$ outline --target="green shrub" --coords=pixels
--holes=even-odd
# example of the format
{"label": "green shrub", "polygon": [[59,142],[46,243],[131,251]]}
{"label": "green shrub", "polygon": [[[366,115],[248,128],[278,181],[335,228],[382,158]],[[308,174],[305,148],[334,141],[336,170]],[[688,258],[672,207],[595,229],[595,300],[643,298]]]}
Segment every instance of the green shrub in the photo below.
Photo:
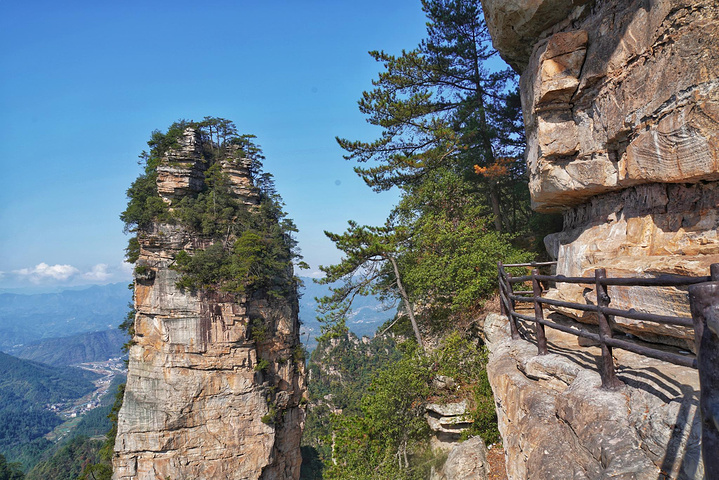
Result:
{"label": "green shrub", "polygon": [[269,338],[270,334],[269,327],[265,322],[263,318],[255,318],[250,321],[249,330],[250,328],[250,338],[259,343],[266,342]]}
{"label": "green shrub", "polygon": [[305,349],[303,345],[299,344],[293,348],[292,358],[295,363],[304,363],[306,359],[307,354],[307,350]]}
{"label": "green shrub", "polygon": [[498,443],[501,439],[498,427],[498,423],[493,394],[488,379],[486,370],[483,370],[477,383],[473,389],[474,408],[470,412],[470,417],[473,421],[472,425],[468,430],[463,433],[463,438],[467,438],[471,436],[480,436],[487,445]]}
{"label": "green shrub", "polygon": [[258,372],[262,371],[263,372],[267,371],[269,369],[270,363],[268,360],[264,359],[260,359],[256,365],[255,364],[254,370]]}

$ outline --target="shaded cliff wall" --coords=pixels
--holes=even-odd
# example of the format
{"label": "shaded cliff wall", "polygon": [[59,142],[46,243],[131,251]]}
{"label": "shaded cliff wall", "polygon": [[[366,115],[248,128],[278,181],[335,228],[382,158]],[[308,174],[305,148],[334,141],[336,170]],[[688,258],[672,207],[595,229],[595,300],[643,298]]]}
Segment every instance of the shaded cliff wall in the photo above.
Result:
{"label": "shaded cliff wall", "polygon": [[[495,48],[521,75],[522,100],[528,143],[527,158],[533,207],[539,211],[563,211],[565,230],[544,240],[551,254],[558,259],[557,273],[573,276],[591,275],[594,268],[605,267],[612,276],[654,275],[664,273],[707,275],[709,264],[719,262],[719,182],[719,4],[714,0],[482,0]],[[610,288],[613,307],[633,306],[644,311],[688,316],[685,291],[674,289],[625,289],[623,294]],[[617,319],[619,328],[649,340],[693,348],[692,335],[684,330]],[[566,285],[553,295],[569,301],[591,302],[581,286]]]}
{"label": "shaded cliff wall", "polygon": [[[176,254],[183,250],[189,253],[208,246],[208,242],[177,224],[157,223],[138,235],[141,250],[135,281],[135,334],[129,356],[129,371],[123,406],[119,413],[114,460],[114,479],[298,479],[301,460],[299,446],[304,415],[299,405],[304,389],[304,364],[296,350],[300,348],[297,298],[270,298],[259,293],[251,295],[193,292],[175,287],[181,274],[171,268]],[[178,149],[170,151],[158,170],[158,193],[170,206],[185,195],[203,188],[205,166],[196,134],[188,129]],[[257,204],[246,164],[239,157],[221,163],[232,182],[232,191],[246,204]]]}

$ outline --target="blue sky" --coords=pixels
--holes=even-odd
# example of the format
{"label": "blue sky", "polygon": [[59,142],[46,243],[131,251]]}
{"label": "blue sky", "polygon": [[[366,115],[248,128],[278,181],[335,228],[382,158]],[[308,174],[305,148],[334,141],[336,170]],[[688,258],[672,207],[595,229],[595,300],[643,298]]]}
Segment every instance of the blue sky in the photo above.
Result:
{"label": "blue sky", "polygon": [[343,231],[349,218],[368,224],[382,223],[397,195],[392,193],[378,195],[362,184],[333,138],[372,139],[379,133],[365,122],[355,103],[381,68],[366,52],[379,48],[394,54],[415,47],[424,35],[424,18],[419,0],[367,1],[143,1],[29,1],[0,3],[0,154],[3,183],[0,194],[0,288],[33,286],[39,288],[130,280],[129,269],[122,264],[126,239],[118,216],[126,204],[125,191],[140,171],[136,161],[153,129],[164,129],[176,120],[216,116],[233,120],[241,133],[254,133],[266,156],[265,169],[273,174],[288,211],[300,229],[298,239],[306,261],[313,267],[338,261],[339,255],[322,231]]}

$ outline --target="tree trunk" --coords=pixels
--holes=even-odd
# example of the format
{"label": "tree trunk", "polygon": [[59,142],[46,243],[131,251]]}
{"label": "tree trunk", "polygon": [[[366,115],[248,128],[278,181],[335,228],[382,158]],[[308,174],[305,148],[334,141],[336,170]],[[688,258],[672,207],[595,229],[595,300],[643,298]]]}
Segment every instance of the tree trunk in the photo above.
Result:
{"label": "tree trunk", "polygon": [[[480,125],[479,132],[487,158],[487,165],[494,165],[497,160],[494,153],[490,136],[484,100],[484,91],[480,79],[480,61],[476,41],[473,42],[474,56],[473,66],[475,94],[477,99],[477,105],[480,118]],[[499,186],[496,181],[489,179],[492,183],[490,186],[490,197],[492,209],[494,217],[494,224],[496,231],[502,233],[502,222],[500,206],[500,197]]]}
{"label": "tree trunk", "polygon": [[392,256],[388,256],[388,258],[392,264],[394,271],[399,291],[412,325],[416,339],[421,350],[423,353],[425,351],[422,339],[413,311],[413,307],[400,279],[400,274],[396,260]]}
{"label": "tree trunk", "polygon": [[490,197],[494,219],[494,225],[497,232],[502,232],[502,222],[500,206],[500,198],[498,190],[499,190],[497,183],[496,182],[490,186]]}

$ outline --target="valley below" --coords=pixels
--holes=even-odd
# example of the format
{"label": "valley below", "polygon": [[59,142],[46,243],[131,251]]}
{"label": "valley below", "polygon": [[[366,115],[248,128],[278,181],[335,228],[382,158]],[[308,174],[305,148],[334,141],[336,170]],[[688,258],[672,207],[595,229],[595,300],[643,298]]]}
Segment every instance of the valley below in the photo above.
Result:
{"label": "valley below", "polygon": [[89,362],[72,366],[94,373],[99,376],[93,383],[95,389],[81,397],[70,401],[46,405],[47,409],[63,418],[65,421],[47,434],[45,438],[53,442],[57,442],[72,434],[84,415],[98,408],[107,406],[109,398],[113,398],[119,384],[124,382],[127,374],[126,357],[115,357],[104,361]]}

